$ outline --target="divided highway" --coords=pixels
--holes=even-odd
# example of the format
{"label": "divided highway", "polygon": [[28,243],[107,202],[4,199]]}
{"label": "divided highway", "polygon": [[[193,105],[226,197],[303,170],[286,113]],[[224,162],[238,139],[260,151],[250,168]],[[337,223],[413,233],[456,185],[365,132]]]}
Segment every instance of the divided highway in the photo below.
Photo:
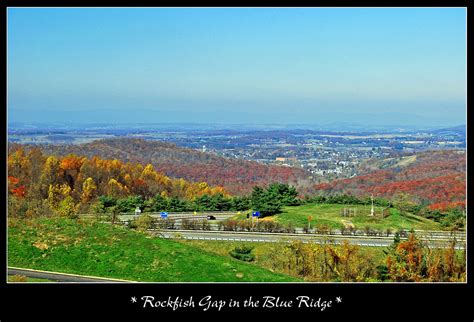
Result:
{"label": "divided highway", "polygon": [[[336,244],[342,244],[344,240],[355,245],[365,246],[382,247],[390,246],[393,242],[393,237],[356,236],[336,235],[297,234],[275,233],[253,232],[214,231],[192,230],[164,230],[148,230],[153,234],[165,238],[180,239],[222,241],[262,242],[273,242],[297,240],[304,242],[324,243],[330,241]],[[449,247],[449,239],[427,239],[422,239],[427,242],[429,247],[438,248]],[[456,245],[456,249],[462,249],[465,247],[462,242]]]}
{"label": "divided highway", "polygon": [[[393,232],[388,235],[378,236],[356,235],[344,235],[338,230],[334,230],[331,234],[327,235],[311,233],[304,233],[301,228],[296,228],[295,233],[278,233],[231,231],[224,231],[218,230],[217,222],[223,220],[230,218],[239,213],[235,211],[218,212],[220,211],[197,212],[184,212],[168,213],[168,219],[174,219],[177,229],[149,229],[149,231],[164,238],[181,238],[195,240],[236,241],[259,242],[275,242],[283,240],[300,240],[304,242],[310,242],[322,243],[330,240],[337,244],[341,244],[344,240],[356,245],[364,246],[383,247],[387,247],[393,243],[394,234]],[[429,247],[437,248],[440,247],[447,247],[452,238],[456,238],[457,242],[456,248],[461,249],[465,248],[466,238],[466,232],[430,231],[415,230],[415,234],[422,240],[427,242]],[[185,230],[181,229],[181,219],[207,219],[208,216],[213,216],[216,220],[210,220],[210,230]],[[129,213],[123,213],[119,215],[119,220],[124,223],[137,217],[137,215]],[[160,213],[146,213],[155,218],[160,218]],[[84,214],[80,216],[96,216],[91,214]]]}

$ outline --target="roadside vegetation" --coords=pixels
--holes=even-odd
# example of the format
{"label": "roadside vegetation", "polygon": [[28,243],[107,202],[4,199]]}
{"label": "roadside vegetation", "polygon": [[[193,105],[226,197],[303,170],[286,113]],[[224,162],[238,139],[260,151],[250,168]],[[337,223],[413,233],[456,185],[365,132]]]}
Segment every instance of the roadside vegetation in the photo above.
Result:
{"label": "roadside vegetation", "polygon": [[335,245],[328,239],[324,244],[306,243],[298,241],[283,241],[276,243],[252,243],[226,242],[217,243],[208,241],[195,241],[183,240],[179,242],[222,255],[230,254],[232,256],[235,249],[251,249],[255,255],[255,263],[272,271],[286,274],[300,278],[307,282],[452,282],[466,282],[466,270],[465,251],[455,250],[453,242],[447,249],[431,249],[412,234],[410,234],[407,240],[402,241],[396,236],[391,247],[362,247],[345,243],[341,245]]}

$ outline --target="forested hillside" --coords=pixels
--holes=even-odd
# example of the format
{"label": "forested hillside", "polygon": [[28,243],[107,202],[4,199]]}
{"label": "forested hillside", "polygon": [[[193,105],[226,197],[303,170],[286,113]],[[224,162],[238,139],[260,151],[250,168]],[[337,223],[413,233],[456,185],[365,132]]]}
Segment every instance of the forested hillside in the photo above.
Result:
{"label": "forested hillside", "polygon": [[[462,151],[428,151],[398,160],[390,160],[385,163],[385,168],[347,179],[337,180],[332,182],[315,185],[314,188],[323,193],[349,193],[356,196],[374,195],[374,197],[393,198],[402,193],[413,202],[426,205],[433,209],[444,209],[454,206],[465,205],[466,195],[466,154]],[[383,167],[379,161],[377,167]]]}
{"label": "forested hillside", "polygon": [[98,157],[89,158],[77,156],[72,154],[62,157],[44,155],[40,149],[36,148],[26,151],[20,146],[10,150],[8,157],[8,172],[9,212],[18,216],[34,216],[52,212],[65,216],[69,216],[79,212],[97,211],[94,206],[100,196],[107,196],[113,200],[137,196],[142,199],[157,197],[173,200],[192,200],[197,197],[218,195],[224,197],[229,195],[221,186],[210,186],[205,182],[190,182],[183,179],[173,179],[154,169],[151,164],[143,165],[139,163],[124,162],[114,159],[102,159]]}
{"label": "forested hillside", "polygon": [[[116,139],[99,140],[89,143],[77,145],[42,145],[38,147],[47,155],[65,156],[72,153],[76,155],[91,158],[95,156],[105,159],[117,159],[123,162],[129,162],[145,164],[152,164],[156,170],[172,178],[181,178],[193,182],[199,182],[204,181],[211,185],[223,186],[229,193],[239,195],[246,194],[252,191],[252,187],[256,185],[267,185],[273,182],[287,183],[298,186],[308,186],[308,173],[302,169],[280,166],[266,165],[251,161],[230,159],[191,149],[179,147],[173,144],[159,141],[147,141],[142,139],[120,138]],[[26,150],[33,146],[25,146]]]}

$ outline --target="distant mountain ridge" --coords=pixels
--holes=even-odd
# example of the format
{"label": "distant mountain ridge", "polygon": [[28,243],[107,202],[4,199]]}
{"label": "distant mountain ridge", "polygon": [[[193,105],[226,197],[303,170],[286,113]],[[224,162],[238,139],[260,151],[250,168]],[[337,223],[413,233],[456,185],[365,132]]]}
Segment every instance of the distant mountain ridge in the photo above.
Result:
{"label": "distant mountain ridge", "polygon": [[467,130],[465,125],[464,125],[453,126],[455,127],[444,128],[431,131],[434,133],[441,134],[448,134],[453,133],[464,136],[465,138]]}

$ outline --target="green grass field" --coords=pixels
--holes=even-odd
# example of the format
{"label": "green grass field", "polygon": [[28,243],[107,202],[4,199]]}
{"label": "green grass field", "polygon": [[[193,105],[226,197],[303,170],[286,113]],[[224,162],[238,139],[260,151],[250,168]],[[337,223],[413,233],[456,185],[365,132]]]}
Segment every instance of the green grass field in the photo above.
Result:
{"label": "green grass field", "polygon": [[274,273],[251,263],[242,262],[228,256],[223,256],[189,245],[170,240],[155,238],[142,233],[85,219],[73,220],[58,218],[43,218],[32,220],[9,220],[8,235],[8,265],[18,267],[104,277],[108,277],[147,282],[296,282],[301,280],[286,275]]}
{"label": "green grass field", "polygon": [[[409,214],[401,216],[397,209],[390,209],[391,215],[385,218],[381,217],[382,207],[375,207],[376,216],[372,217],[368,216],[370,212],[370,206],[358,205],[324,204],[306,204],[299,206],[287,206],[282,208],[282,213],[273,216],[265,217],[264,220],[274,220],[284,225],[291,223],[296,227],[308,226],[308,217],[312,216],[311,228],[322,224],[327,225],[334,229],[340,229],[344,222],[353,224],[356,228],[362,230],[367,226],[373,229],[383,230],[390,229],[394,231],[399,229],[432,230],[441,230],[440,225],[434,221],[421,217]],[[352,217],[342,217],[339,212],[344,208],[356,209],[356,216]],[[235,217],[239,219],[245,219],[244,215]]]}

